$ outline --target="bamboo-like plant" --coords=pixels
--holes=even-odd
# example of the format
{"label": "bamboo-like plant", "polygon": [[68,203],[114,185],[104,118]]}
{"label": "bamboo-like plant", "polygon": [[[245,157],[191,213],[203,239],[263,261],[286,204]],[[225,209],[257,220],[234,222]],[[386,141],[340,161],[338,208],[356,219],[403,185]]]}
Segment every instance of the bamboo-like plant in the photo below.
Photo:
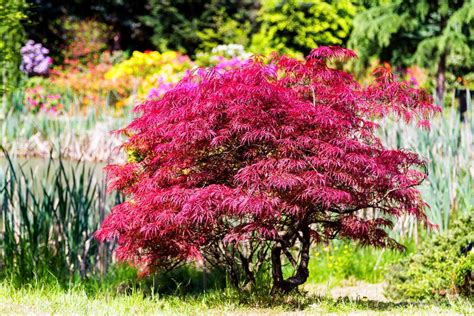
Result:
{"label": "bamboo-like plant", "polygon": [[7,164],[5,169],[0,171],[0,261],[3,275],[19,282],[29,281],[53,275],[57,279],[65,281],[78,276],[84,278],[93,273],[105,272],[111,260],[112,244],[99,245],[91,236],[113,205],[122,200],[119,195],[112,196],[104,194],[106,190],[104,176],[83,162],[75,162],[68,166],[63,159],[50,159],[43,171],[31,167],[19,165],[3,150]]}
{"label": "bamboo-like plant", "polygon": [[[443,113],[432,120],[432,125],[429,131],[420,130],[413,126],[408,126],[394,121],[388,122],[383,131],[382,139],[388,145],[411,150],[416,152],[427,159],[428,179],[421,185],[420,189],[426,202],[430,205],[427,215],[431,222],[437,224],[440,231],[446,231],[453,217],[469,212],[474,206],[473,184],[474,170],[473,164],[474,158],[473,146],[474,134],[474,124],[471,99],[468,95],[468,109],[463,122],[460,121],[458,109],[454,105],[450,107],[444,107]],[[412,236],[416,234],[416,225],[414,219],[406,218],[397,224],[397,234]]]}

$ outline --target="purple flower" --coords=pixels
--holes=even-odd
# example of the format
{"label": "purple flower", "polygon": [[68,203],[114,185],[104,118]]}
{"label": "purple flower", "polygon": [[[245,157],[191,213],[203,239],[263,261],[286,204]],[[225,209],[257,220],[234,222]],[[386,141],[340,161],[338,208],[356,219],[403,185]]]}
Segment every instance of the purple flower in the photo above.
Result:
{"label": "purple flower", "polygon": [[24,47],[22,47],[20,51],[22,55],[22,62],[20,68],[21,71],[30,76],[39,75],[48,75],[51,62],[51,58],[47,56],[49,50],[41,45],[40,43],[36,43],[32,40],[28,40]]}
{"label": "purple flower", "polygon": [[162,78],[164,77],[160,77],[157,81],[157,85],[156,87],[149,90],[147,97],[149,99],[157,99],[161,98],[161,96],[176,85],[175,83],[167,82]]}

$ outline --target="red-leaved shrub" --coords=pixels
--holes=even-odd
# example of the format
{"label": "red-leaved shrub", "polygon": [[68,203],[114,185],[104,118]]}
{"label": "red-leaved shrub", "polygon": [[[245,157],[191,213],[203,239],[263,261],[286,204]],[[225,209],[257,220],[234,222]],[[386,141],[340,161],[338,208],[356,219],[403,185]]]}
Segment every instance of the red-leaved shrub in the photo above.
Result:
{"label": "red-leaved shrub", "polygon": [[[413,152],[386,148],[374,134],[378,126],[375,121],[391,113],[408,121],[416,119],[421,127],[427,126],[430,115],[437,110],[428,94],[396,80],[387,70],[381,68],[374,72],[374,81],[369,87],[362,87],[347,73],[327,66],[329,61],[336,59],[340,61],[355,57],[355,52],[337,47],[321,47],[316,49],[303,61],[275,55],[268,59],[256,58],[243,66],[226,71],[198,71],[188,76],[160,99],[145,102],[136,109],[143,114],[121,131],[130,137],[123,147],[133,154],[127,164],[108,166],[111,188],[119,190],[127,196],[126,202],[115,207],[96,235],[100,240],[118,239],[117,258],[142,268],[142,272],[149,273],[159,268],[171,268],[190,259],[227,269],[231,280],[236,286],[255,282],[255,272],[266,263],[271,263],[274,291],[288,292],[307,280],[310,243],[320,243],[336,237],[356,240],[365,246],[400,247],[385,231],[398,216],[409,214],[426,223],[424,211],[426,205],[415,187],[425,179],[424,161]],[[285,280],[282,271],[282,258],[294,266],[294,274]],[[359,211],[370,208],[374,217],[362,217]]]}

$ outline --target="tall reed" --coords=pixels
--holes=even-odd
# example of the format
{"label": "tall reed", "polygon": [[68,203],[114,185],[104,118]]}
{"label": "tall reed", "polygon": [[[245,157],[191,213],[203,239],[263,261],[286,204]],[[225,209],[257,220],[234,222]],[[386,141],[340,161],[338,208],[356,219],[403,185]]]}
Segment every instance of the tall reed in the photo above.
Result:
{"label": "tall reed", "polygon": [[[429,131],[419,129],[413,126],[408,127],[393,120],[386,122],[383,129],[382,138],[389,146],[408,149],[416,152],[426,159],[428,170],[428,178],[420,188],[424,198],[430,206],[427,215],[431,222],[437,225],[439,230],[443,231],[447,229],[453,217],[473,211],[474,205],[473,181],[474,175],[474,154],[473,150],[474,130],[474,120],[469,96],[468,109],[463,123],[460,119],[460,115],[454,104],[450,107],[444,107],[442,113],[435,117]],[[401,235],[416,236],[417,228],[412,218],[407,218],[397,224],[396,233]]]}
{"label": "tall reed", "polygon": [[111,261],[113,244],[99,244],[93,238],[93,234],[112,206],[121,201],[120,195],[106,195],[104,175],[84,162],[74,162],[68,166],[63,159],[49,159],[42,171],[36,167],[18,164],[3,150],[6,160],[4,168],[0,168],[0,260],[2,274],[16,282],[28,282],[51,276],[61,281],[66,281],[76,277],[84,278],[92,274],[105,273]]}

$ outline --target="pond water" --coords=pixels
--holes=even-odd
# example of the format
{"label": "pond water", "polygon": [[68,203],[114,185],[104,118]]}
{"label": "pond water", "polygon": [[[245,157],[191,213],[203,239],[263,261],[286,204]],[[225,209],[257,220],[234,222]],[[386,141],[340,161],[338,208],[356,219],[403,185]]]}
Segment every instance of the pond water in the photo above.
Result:
{"label": "pond water", "polygon": [[[48,187],[53,184],[57,174],[60,170],[60,163],[62,163],[65,177],[70,181],[79,180],[81,176],[86,178],[88,183],[89,179],[94,183],[103,183],[105,179],[105,173],[104,168],[107,163],[99,162],[79,162],[65,159],[60,162],[59,159],[39,158],[18,158],[14,157],[11,162],[16,172],[20,178],[26,178],[29,183],[33,185],[33,192],[40,193],[42,186],[46,184]],[[0,157],[0,187],[4,182],[5,174],[7,170],[11,168],[10,163],[6,157]],[[21,176],[20,170],[24,173],[24,177]]]}
{"label": "pond water", "polygon": [[[23,157],[19,158],[13,157],[11,159],[14,167],[16,168],[20,167],[25,171],[31,169],[35,175],[45,175],[48,171],[48,165],[51,170],[56,170],[59,166],[59,159],[39,158],[40,157],[28,158]],[[64,167],[67,172],[81,172],[82,168],[87,171],[93,171],[94,175],[101,177],[105,174],[104,169],[107,164],[103,162],[80,162],[66,159],[62,159],[61,161]],[[5,171],[10,165],[9,161],[4,157],[0,157],[0,170]]]}

